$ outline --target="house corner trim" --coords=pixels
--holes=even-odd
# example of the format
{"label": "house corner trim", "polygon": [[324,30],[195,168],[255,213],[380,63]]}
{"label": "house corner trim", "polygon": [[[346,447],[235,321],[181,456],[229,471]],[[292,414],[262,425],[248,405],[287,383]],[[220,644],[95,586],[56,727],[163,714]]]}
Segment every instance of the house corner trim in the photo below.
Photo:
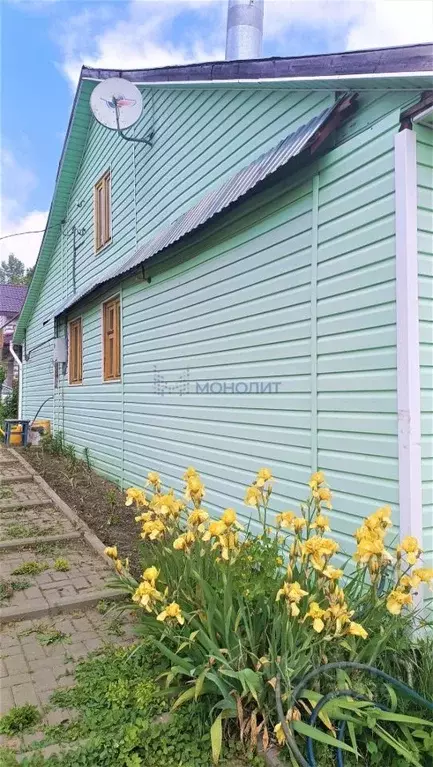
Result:
{"label": "house corner trim", "polygon": [[419,330],[418,300],[417,209],[416,133],[409,129],[404,129],[395,136],[395,215],[396,247],[396,314],[397,336],[397,389],[400,532],[400,536],[412,535],[422,542],[422,490],[421,467],[421,416],[420,393]]}

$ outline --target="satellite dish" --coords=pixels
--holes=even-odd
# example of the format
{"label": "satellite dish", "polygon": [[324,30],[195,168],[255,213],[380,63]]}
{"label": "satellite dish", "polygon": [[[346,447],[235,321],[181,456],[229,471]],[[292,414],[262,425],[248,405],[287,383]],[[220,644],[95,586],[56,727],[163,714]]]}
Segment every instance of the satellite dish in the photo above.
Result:
{"label": "satellite dish", "polygon": [[113,77],[100,82],[91,93],[90,103],[91,109],[97,121],[109,129],[121,131],[134,125],[140,117],[143,109],[143,102],[141,93],[135,85],[126,79]]}

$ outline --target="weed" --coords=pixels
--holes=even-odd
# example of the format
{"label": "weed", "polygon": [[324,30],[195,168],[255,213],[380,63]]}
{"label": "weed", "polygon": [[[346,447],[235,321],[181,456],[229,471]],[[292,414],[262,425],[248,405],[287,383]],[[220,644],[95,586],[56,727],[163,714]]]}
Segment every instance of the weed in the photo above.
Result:
{"label": "weed", "polygon": [[70,565],[67,559],[60,557],[55,560],[55,561],[53,566],[55,570],[61,572],[65,572],[70,570]]}
{"label": "weed", "polygon": [[49,568],[49,564],[35,561],[27,561],[22,564],[13,571],[11,575],[37,575],[43,572]]}
{"label": "weed", "polygon": [[40,644],[44,646],[61,642],[70,642],[70,635],[55,629],[45,631],[37,631],[37,638]]}
{"label": "weed", "polygon": [[115,489],[111,489],[107,491],[107,500],[110,508],[110,512],[107,521],[107,525],[118,524],[119,520],[118,514],[116,514],[116,508],[118,503],[117,498],[117,494]]}
{"label": "weed", "polygon": [[26,589],[32,585],[30,581],[14,581],[0,580],[0,602],[6,601],[12,597],[14,591],[20,591]]}
{"label": "weed", "polygon": [[125,632],[123,627],[120,623],[118,619],[111,621],[111,622],[107,628],[107,632],[108,634],[120,637],[124,635]]}
{"label": "weed", "polygon": [[12,495],[12,489],[6,486],[0,486],[0,499],[7,499],[11,497]]}
{"label": "weed", "polygon": [[40,721],[41,716],[37,707],[31,704],[26,704],[19,707],[15,707],[9,710],[9,712],[0,718],[0,733],[10,736],[12,736],[22,732],[28,729]]}
{"label": "weed", "polygon": [[97,603],[96,607],[97,611],[102,615],[105,615],[108,611],[110,609],[110,605],[109,604],[106,600],[102,599]]}
{"label": "weed", "polygon": [[10,582],[6,581],[7,580],[3,580],[1,581],[0,582],[0,603],[6,601],[11,598],[13,594],[13,590],[11,585]]}
{"label": "weed", "polygon": [[85,462],[89,471],[92,469],[91,464],[89,452],[89,448],[87,447],[86,446],[83,450],[83,459]]}
{"label": "weed", "polygon": [[14,523],[6,527],[6,536],[10,538],[29,538],[39,536],[45,532],[40,528],[34,525],[25,525],[18,523]]}
{"label": "weed", "polygon": [[14,591],[19,591],[24,590],[30,587],[33,584],[29,581],[14,581],[14,580],[9,583]]}
{"label": "weed", "polygon": [[18,767],[19,763],[14,753],[11,749],[4,747],[0,747],[0,764],[4,767]]}

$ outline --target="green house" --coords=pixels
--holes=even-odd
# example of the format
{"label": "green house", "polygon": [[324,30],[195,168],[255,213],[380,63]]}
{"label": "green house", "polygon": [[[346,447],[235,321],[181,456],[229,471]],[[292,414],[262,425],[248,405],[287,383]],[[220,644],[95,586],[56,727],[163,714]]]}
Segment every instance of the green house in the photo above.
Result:
{"label": "green house", "polygon": [[[198,468],[207,487],[206,505],[213,514],[230,505],[246,516],[244,489],[260,466],[270,466],[276,478],[273,512],[291,508],[304,498],[310,471],[323,468],[335,495],[330,523],[341,546],[348,549],[362,517],[385,503],[393,507],[394,533],[421,537],[426,561],[433,560],[433,388],[432,46],[413,46],[309,57],[228,61],[140,71],[82,70],[59,168],[47,226],[34,275],[14,338],[22,348],[21,410],[24,418],[46,417],[80,453],[86,447],[96,470],[124,486],[141,485],[148,470],[156,469],[175,490],[187,465]],[[114,76],[135,82],[145,104],[139,121],[125,133],[133,142],[97,122],[90,108],[90,96],[99,83]]]}

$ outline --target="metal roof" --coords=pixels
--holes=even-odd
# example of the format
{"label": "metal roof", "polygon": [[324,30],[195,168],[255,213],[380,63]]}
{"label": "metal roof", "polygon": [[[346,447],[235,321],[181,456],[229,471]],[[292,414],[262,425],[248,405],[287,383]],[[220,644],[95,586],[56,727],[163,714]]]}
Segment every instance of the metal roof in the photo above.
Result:
{"label": "metal roof", "polygon": [[5,284],[0,284],[0,314],[11,314],[18,315],[25,300],[28,288],[25,286]]}
{"label": "metal roof", "polygon": [[192,207],[142,246],[130,257],[106,272],[103,276],[83,287],[83,289],[71,296],[55,310],[54,316],[58,316],[80,300],[105,283],[121,277],[207,223],[216,216],[229,208],[250,193],[260,184],[312,145],[320,130],[329,122],[331,117],[337,114],[343,103],[350,107],[356,99],[356,93],[349,96],[342,96],[338,101],[282,140],[272,149],[263,154],[250,164],[240,170],[219,187],[207,193]]}
{"label": "metal roof", "polygon": [[409,73],[431,73],[433,56],[433,43],[421,44],[313,55],[290,57],[274,57],[233,61],[224,61],[208,62],[148,69],[120,70],[97,69],[84,66],[80,77],[100,80],[115,76],[124,77],[132,81],[144,83],[211,81],[226,80],[269,79],[289,77],[301,78],[353,75],[372,75],[398,73],[402,75]]}

